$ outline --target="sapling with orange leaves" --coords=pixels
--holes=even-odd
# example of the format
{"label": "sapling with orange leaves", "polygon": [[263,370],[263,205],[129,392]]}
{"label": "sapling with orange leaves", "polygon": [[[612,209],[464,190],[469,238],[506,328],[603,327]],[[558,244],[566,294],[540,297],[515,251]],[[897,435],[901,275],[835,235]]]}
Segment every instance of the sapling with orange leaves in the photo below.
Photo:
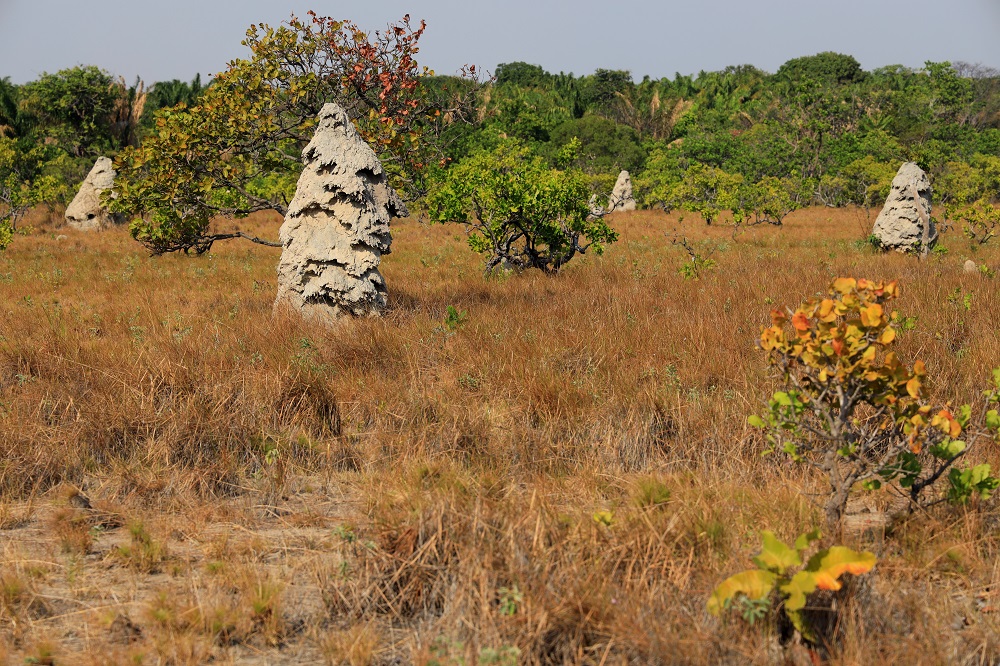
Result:
{"label": "sapling with orange leaves", "polygon": [[[853,488],[877,489],[886,482],[909,497],[910,507],[942,501],[964,502],[974,496],[986,498],[1000,483],[986,463],[962,470],[956,466],[978,440],[998,437],[1000,417],[993,407],[974,420],[972,406],[932,406],[928,393],[929,374],[922,360],[907,366],[891,349],[898,336],[897,315],[888,306],[899,294],[898,284],[839,277],[833,282],[826,297],[806,299],[794,312],[771,311],[772,325],[763,330],[759,343],[781,375],[784,388],[772,395],[767,413],[749,418],[750,424],[766,431],[770,451],[781,450],[797,462],[810,463],[827,475],[830,490],[824,504],[828,527],[837,527]],[[994,387],[985,393],[988,407],[1000,402],[1000,368],[993,371]],[[925,492],[941,480],[947,481],[947,490],[934,496]]]}
{"label": "sapling with orange leaves", "polygon": [[[814,553],[803,566],[803,556],[808,547],[822,536],[819,531],[815,530],[798,537],[793,547],[789,547],[769,531],[761,532],[763,549],[753,560],[757,567],[731,576],[716,587],[707,603],[707,611],[716,616],[733,609],[739,610],[744,619],[751,624],[765,616],[774,606],[775,600],[779,603],[786,616],[798,632],[807,640],[815,642],[816,637],[803,612],[806,607],[808,597],[817,590],[837,591],[842,588],[841,576],[846,573],[860,575],[868,572],[875,566],[876,558],[870,551],[859,552],[843,546],[833,546]],[[800,570],[792,572],[794,568],[802,566]]]}

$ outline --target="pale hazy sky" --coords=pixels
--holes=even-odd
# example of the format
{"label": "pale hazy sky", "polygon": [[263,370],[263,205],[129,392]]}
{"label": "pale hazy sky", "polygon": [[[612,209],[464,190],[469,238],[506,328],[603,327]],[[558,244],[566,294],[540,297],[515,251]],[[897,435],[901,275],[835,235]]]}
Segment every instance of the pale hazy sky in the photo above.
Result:
{"label": "pale hazy sky", "polygon": [[1000,0],[584,0],[570,1],[520,0],[490,3],[473,0],[357,0],[353,2],[266,0],[0,0],[0,74],[18,83],[77,64],[94,64],[132,80],[139,74],[147,83],[176,78],[188,80],[197,72],[207,76],[224,69],[227,60],[246,54],[239,42],[250,23],[278,24],[293,12],[303,15],[310,8],[323,15],[353,19],[366,29],[376,30],[407,13],[428,20],[419,61],[442,73],[454,73],[463,63],[474,63],[492,72],[497,63],[521,60],[541,65],[553,72],[591,73],[597,68],[628,69],[637,80],[648,74],[655,78],[749,63],[771,72],[788,59],[830,50],[854,55],[867,70],[892,63],[920,67],[924,61],[962,60],[1000,67]]}

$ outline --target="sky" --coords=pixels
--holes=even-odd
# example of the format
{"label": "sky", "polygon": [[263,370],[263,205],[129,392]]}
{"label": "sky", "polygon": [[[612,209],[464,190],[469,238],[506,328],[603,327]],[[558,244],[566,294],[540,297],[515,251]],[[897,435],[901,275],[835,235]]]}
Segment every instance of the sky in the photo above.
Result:
{"label": "sky", "polygon": [[229,60],[247,54],[240,43],[248,26],[255,23],[279,24],[293,13],[303,16],[309,8],[322,15],[352,19],[365,29],[377,30],[409,13],[417,24],[422,17],[428,24],[418,61],[442,74],[455,73],[463,64],[471,63],[492,72],[498,63],[525,61],[555,72],[591,73],[598,68],[629,70],[636,80],[722,69],[728,65],[751,64],[772,73],[788,59],[830,50],[852,55],[868,70],[895,63],[918,68],[926,61],[965,61],[1000,68],[1000,0],[575,0],[506,0],[502,3],[477,0],[362,0],[354,2],[259,0],[0,0],[0,74],[19,84],[73,65],[96,65],[131,82],[138,76],[147,82],[209,76],[224,69]]}

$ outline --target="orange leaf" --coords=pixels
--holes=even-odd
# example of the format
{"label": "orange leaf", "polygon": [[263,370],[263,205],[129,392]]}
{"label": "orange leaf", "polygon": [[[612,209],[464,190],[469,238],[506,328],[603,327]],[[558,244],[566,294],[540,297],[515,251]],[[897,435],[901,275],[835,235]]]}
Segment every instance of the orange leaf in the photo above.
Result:
{"label": "orange leaf", "polygon": [[797,312],[793,315],[792,324],[795,329],[801,332],[809,330],[809,324],[807,316],[802,312]]}

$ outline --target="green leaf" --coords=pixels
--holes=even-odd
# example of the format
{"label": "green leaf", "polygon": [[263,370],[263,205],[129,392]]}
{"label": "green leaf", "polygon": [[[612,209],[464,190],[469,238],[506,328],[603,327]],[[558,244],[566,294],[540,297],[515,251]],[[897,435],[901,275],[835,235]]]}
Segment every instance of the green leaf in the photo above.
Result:
{"label": "green leaf", "polygon": [[763,549],[761,553],[753,558],[754,563],[762,568],[782,574],[790,567],[798,566],[802,563],[798,550],[789,547],[781,541],[770,531],[761,531]]}
{"label": "green leaf", "polygon": [[748,422],[750,426],[757,428],[762,428],[766,427],[766,424],[762,418],[756,415],[752,415],[748,417]]}
{"label": "green leaf", "polygon": [[790,407],[794,404],[791,397],[788,393],[784,392],[777,392],[773,394],[773,398],[774,402],[781,406]]}
{"label": "green leaf", "polygon": [[998,413],[998,410],[989,410],[986,414],[986,419],[985,419],[987,428],[992,430],[996,430],[1000,429],[1000,413]]}
{"label": "green leaf", "polygon": [[815,636],[811,628],[808,624],[801,610],[789,610],[786,605],[785,613],[793,625],[806,640],[813,642],[815,641]]}
{"label": "green leaf", "polygon": [[780,586],[780,591],[787,596],[785,603],[785,609],[789,611],[794,611],[801,610],[806,604],[807,595],[813,592],[816,588],[816,581],[814,576],[811,572],[805,571],[799,571],[786,583]]}
{"label": "green leaf", "polygon": [[961,453],[966,449],[966,442],[959,440],[953,440],[949,438],[945,438],[941,443],[931,447],[929,450],[932,455],[943,460],[951,460]]}
{"label": "green leaf", "polygon": [[769,571],[756,569],[742,572],[727,579],[715,588],[707,603],[707,609],[710,614],[717,616],[726,608],[736,596],[741,594],[752,600],[761,600],[766,599],[773,589],[778,579],[777,575]]}
{"label": "green leaf", "polygon": [[805,549],[813,542],[821,538],[821,532],[818,528],[801,535],[796,539],[795,546],[796,550],[798,550],[800,556]]}

